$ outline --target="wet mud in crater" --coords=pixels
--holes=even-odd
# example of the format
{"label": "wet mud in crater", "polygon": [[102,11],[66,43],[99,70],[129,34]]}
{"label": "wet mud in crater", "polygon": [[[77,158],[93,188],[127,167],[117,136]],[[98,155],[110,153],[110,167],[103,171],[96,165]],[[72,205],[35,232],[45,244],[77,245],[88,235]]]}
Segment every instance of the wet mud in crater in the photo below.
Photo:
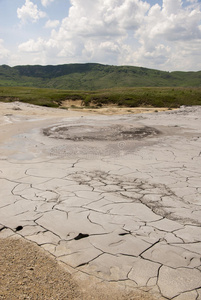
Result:
{"label": "wet mud in crater", "polygon": [[47,136],[52,138],[69,140],[76,141],[89,141],[93,140],[100,141],[112,141],[135,140],[139,140],[148,137],[159,135],[162,132],[153,127],[146,126],[122,125],[98,126],[83,125],[79,124],[80,125],[57,125],[43,129],[43,134]]}

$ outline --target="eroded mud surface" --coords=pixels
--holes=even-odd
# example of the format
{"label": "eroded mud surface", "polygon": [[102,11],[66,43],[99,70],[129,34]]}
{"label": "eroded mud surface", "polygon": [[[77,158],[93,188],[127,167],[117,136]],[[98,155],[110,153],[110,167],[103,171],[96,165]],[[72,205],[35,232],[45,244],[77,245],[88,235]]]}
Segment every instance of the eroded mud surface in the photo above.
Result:
{"label": "eroded mud surface", "polygon": [[[148,114],[113,116],[92,116],[68,117],[58,120],[34,119],[26,130],[13,134],[10,139],[1,144],[0,151],[1,164],[0,169],[1,196],[0,201],[0,236],[10,236],[18,234],[28,240],[33,241],[51,253],[59,261],[63,262],[73,274],[84,274],[101,281],[117,283],[126,287],[146,290],[157,299],[197,300],[201,298],[201,146],[201,107],[186,107],[176,111]],[[7,123],[15,125],[24,122],[20,117],[6,116]],[[5,119],[2,118],[2,129],[5,124]]]}
{"label": "eroded mud surface", "polygon": [[75,141],[105,141],[117,141],[128,140],[141,139],[150,136],[158,135],[161,132],[156,129],[151,127],[146,126],[120,125],[121,124],[110,126],[104,125],[104,122],[98,126],[94,124],[94,125],[88,126],[84,124],[74,125],[68,126],[70,125],[59,125],[43,129],[43,133],[48,136],[54,138],[70,140]]}

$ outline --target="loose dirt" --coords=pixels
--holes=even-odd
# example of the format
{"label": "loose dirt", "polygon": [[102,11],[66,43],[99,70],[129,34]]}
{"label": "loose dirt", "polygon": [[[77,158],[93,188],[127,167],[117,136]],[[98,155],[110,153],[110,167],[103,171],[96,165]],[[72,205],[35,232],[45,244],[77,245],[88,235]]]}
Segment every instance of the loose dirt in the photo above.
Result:
{"label": "loose dirt", "polygon": [[75,281],[70,274],[61,266],[56,261],[53,257],[36,245],[23,239],[9,238],[4,239],[0,239],[0,299],[7,300],[29,299],[34,300],[64,300],[69,299],[90,300],[121,300],[152,300],[151,296],[141,292],[132,292],[118,291],[110,287],[103,288],[91,287],[86,285],[83,288],[83,283],[79,286],[79,282]]}

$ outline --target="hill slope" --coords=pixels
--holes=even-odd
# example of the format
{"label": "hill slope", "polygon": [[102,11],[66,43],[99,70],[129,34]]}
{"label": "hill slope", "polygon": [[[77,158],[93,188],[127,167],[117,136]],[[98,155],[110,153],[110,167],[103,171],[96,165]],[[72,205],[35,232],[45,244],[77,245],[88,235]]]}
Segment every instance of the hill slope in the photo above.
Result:
{"label": "hill slope", "polygon": [[201,87],[201,71],[195,72],[167,72],[139,67],[127,66],[113,66],[89,63],[85,64],[69,64],[53,66],[42,66],[38,65],[30,66],[20,66],[10,67],[6,65],[0,66],[0,86],[23,86],[45,88],[67,89],[74,90],[94,90],[107,88],[124,87],[194,87]]}

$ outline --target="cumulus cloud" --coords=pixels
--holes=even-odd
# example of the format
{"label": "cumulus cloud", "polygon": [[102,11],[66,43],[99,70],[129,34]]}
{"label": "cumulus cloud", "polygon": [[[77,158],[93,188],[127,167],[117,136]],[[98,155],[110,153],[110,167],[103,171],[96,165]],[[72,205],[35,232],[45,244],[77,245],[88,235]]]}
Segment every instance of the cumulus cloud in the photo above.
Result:
{"label": "cumulus cloud", "polygon": [[36,40],[31,39],[26,42],[19,45],[18,48],[18,56],[19,54],[18,61],[18,65],[22,57],[22,52],[23,54],[23,60],[26,62],[22,63],[30,64],[30,60],[33,64],[43,64],[41,65],[50,64],[59,64],[58,59],[59,55],[58,54],[60,50],[56,41],[52,39],[44,40],[46,39],[39,38]]}
{"label": "cumulus cloud", "polygon": [[[159,58],[161,58],[161,62],[159,65],[166,67],[174,67],[173,60],[175,64],[175,50],[179,60],[184,54],[182,50],[188,41],[194,42],[201,39],[201,32],[199,26],[201,19],[201,10],[197,7],[183,7],[181,0],[163,0],[162,8],[157,4],[151,7],[143,25],[136,31],[135,36],[140,41],[141,45],[138,55],[139,60],[144,63],[148,56],[153,57],[155,64],[157,64]],[[163,51],[159,51],[159,49],[163,49]],[[162,52],[162,57],[159,53]]]}
{"label": "cumulus cloud", "polygon": [[107,57],[110,63],[117,64],[124,49],[127,51],[127,47],[123,42],[127,37],[129,32],[134,33],[135,30],[140,27],[150,6],[149,4],[140,0],[103,0],[105,1],[99,0],[95,1],[89,0],[84,1],[80,0],[71,0],[71,4],[68,17],[64,18],[58,31],[52,31],[52,37],[62,49],[59,53],[59,56],[67,56],[74,51],[75,56],[74,60],[81,61],[97,61],[105,63]]}
{"label": "cumulus cloud", "polygon": [[45,28],[54,28],[58,27],[59,23],[60,24],[59,20],[48,20],[45,25]]}
{"label": "cumulus cloud", "polygon": [[163,10],[163,12],[168,15],[173,14],[177,15],[176,14],[181,10],[182,5],[182,1],[180,0],[163,0],[163,6],[162,4]]}
{"label": "cumulus cloud", "polygon": [[23,22],[21,23],[26,23],[28,21],[35,22],[41,18],[45,17],[46,15],[46,13],[38,9],[37,5],[30,1],[31,0],[26,0],[24,5],[20,8],[17,9],[17,14],[18,18]]}
{"label": "cumulus cloud", "polygon": [[0,39],[0,59],[4,59],[9,57],[10,53],[10,51],[9,50],[5,48],[3,39]]}
{"label": "cumulus cloud", "polygon": [[[94,62],[117,64],[126,64],[139,65],[168,70],[175,70],[180,65],[176,62],[180,62],[182,67],[187,69],[192,65],[198,66],[201,61],[200,47],[201,35],[201,4],[195,0],[188,0],[185,4],[180,0],[163,0],[162,5],[156,4],[151,6],[147,1],[137,0],[71,0],[71,6],[67,17],[63,19],[61,23],[56,20],[46,22],[45,28],[52,28],[50,39],[44,39],[31,40],[19,46],[19,50],[34,53],[43,51],[45,57],[50,57],[50,64],[51,60],[50,54],[54,53],[59,62]],[[55,26],[60,26],[57,30]]]}
{"label": "cumulus cloud", "polygon": [[20,44],[18,48],[19,48],[20,51],[25,52],[41,52],[45,47],[45,41],[41,38],[39,38],[39,39],[35,41],[36,40],[31,39],[24,43]]}
{"label": "cumulus cloud", "polygon": [[99,0],[95,1],[89,0],[81,1],[83,0],[71,0],[72,5],[69,11],[69,16],[63,20],[62,30],[66,31],[70,30],[75,33],[82,36],[84,35],[91,36],[95,35],[104,36],[108,34],[115,35],[120,35],[125,34],[127,29],[134,30],[143,22],[144,16],[149,8],[149,4],[140,0]]}
{"label": "cumulus cloud", "polygon": [[47,7],[50,3],[54,1],[55,0],[41,0],[42,5],[45,7]]}

